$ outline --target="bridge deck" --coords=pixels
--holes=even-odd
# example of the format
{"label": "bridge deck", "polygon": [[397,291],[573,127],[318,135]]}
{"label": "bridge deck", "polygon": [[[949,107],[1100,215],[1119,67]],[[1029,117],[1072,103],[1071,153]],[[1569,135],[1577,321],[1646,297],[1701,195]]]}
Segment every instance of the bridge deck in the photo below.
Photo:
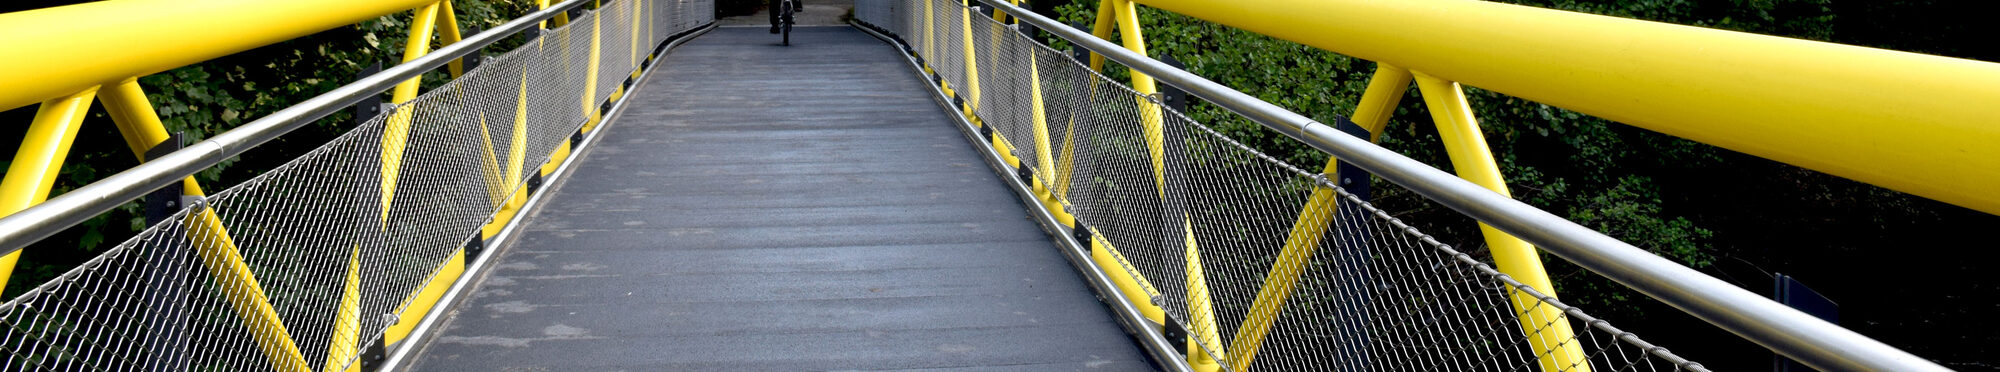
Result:
{"label": "bridge deck", "polygon": [[871,370],[930,369],[1013,370],[1145,370],[1149,364],[1014,197],[972,150],[891,47],[849,27],[795,29],[795,46],[782,47],[762,28],[720,28],[669,54],[624,112],[527,223],[521,237],[505,250],[412,366],[417,370]]}

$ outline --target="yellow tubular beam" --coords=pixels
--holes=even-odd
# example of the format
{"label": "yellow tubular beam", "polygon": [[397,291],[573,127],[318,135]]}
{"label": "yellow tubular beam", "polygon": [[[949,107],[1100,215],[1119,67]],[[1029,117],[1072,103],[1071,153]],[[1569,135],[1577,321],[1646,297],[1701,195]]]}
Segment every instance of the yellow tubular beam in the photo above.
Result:
{"label": "yellow tubular beam", "polygon": [[[8,170],[0,181],[0,216],[9,215],[45,201],[57,178],[60,169],[86,113],[99,88],[92,87],[74,94],[42,103]],[[8,279],[22,251],[18,250],[0,257],[0,287]]]}
{"label": "yellow tubular beam", "polygon": [[403,299],[404,308],[401,313],[406,315],[398,322],[387,329],[384,336],[385,342],[391,344],[397,343],[408,337],[411,332],[418,323],[417,318],[429,312],[430,308],[436,303],[463,272],[465,267],[465,250],[459,249],[453,253],[450,259],[441,264],[434,270],[435,274],[421,290]]}
{"label": "yellow tubular beam", "polygon": [[598,110],[599,105],[595,95],[595,86],[599,77],[601,46],[601,29],[602,17],[590,17],[592,21],[586,76],[581,104],[581,108],[586,120],[582,128],[583,132],[589,132],[595,129],[601,114]]}
{"label": "yellow tubular beam", "polygon": [[561,141],[556,148],[551,154],[549,160],[539,168],[539,173],[544,176],[548,176],[549,174],[553,173],[556,168],[571,155],[571,144],[567,141]]}
{"label": "yellow tubular beam", "polygon": [[[1437,126],[1455,171],[1463,178],[1502,195],[1510,195],[1507,188],[1460,87],[1457,83],[1429,76],[1418,72],[1415,79]],[[1574,336],[1566,317],[1552,306],[1538,305],[1539,299],[1516,291],[1511,301],[1524,332],[1539,359],[1543,371],[1588,371],[1589,367],[1579,344],[1571,340]],[[1498,270],[1549,296],[1556,296],[1534,246],[1480,222],[1480,228],[1492,253]]]}
{"label": "yellow tubular beam", "polygon": [[[328,347],[328,353],[321,371],[357,371],[360,363],[346,363],[356,355],[360,347],[358,335],[360,331],[359,320],[361,315],[359,310],[360,294],[359,249],[352,249],[344,278],[342,296],[336,312],[334,335]],[[341,365],[349,365],[344,370]]]}
{"label": "yellow tubular beam", "polygon": [[632,35],[630,39],[630,64],[633,68],[633,75],[630,77],[636,78],[638,73],[640,51],[641,27],[644,23],[642,17],[643,12],[642,1],[631,1],[632,5]]}
{"label": "yellow tubular beam", "polygon": [[[1185,244],[1189,323],[1187,327],[1189,332],[1187,351],[1189,365],[1199,371],[1215,371],[1221,368],[1209,351],[1217,355],[1227,355],[1223,348],[1212,307],[1196,237],[1193,233],[1191,219],[1184,215],[1182,228]],[[1163,108],[1141,97],[1136,98],[1142,127],[1152,162],[1157,191],[1162,199],[1166,198]],[[1109,0],[1123,44],[1128,50],[1148,56],[1135,5],[1128,0]],[[1154,80],[1149,76],[1132,70],[1131,79],[1134,90],[1142,95],[1154,95],[1157,91]],[[1217,350],[1203,350],[1200,345],[1209,345]]]}
{"label": "yellow tubular beam", "polygon": [[[400,307],[400,314],[426,315],[442,296],[445,290],[463,273],[465,250],[454,251],[451,258],[439,265],[425,287],[405,298]],[[409,115],[407,110],[400,110],[401,120],[393,116],[389,123],[402,125],[388,128],[385,134],[385,151],[393,147],[386,145],[392,137],[395,141],[395,158],[385,156],[384,167],[384,226],[386,226],[396,179],[395,175],[399,173],[401,152],[406,143],[409,129]],[[440,27],[454,31],[457,25],[424,25],[413,23],[404,58],[406,62],[428,53],[432,31]],[[404,317],[387,329],[384,335],[384,343],[394,344],[406,338],[418,323],[414,317]],[[451,10],[450,0],[440,0],[437,4],[418,10],[417,19],[428,19],[439,22],[455,18],[448,14],[433,14],[425,17],[426,12],[447,12]],[[414,98],[416,87],[414,80],[408,84],[410,96],[403,96],[404,86],[398,86],[397,95],[392,98],[397,104]],[[447,44],[456,40],[447,37],[443,42]]]}
{"label": "yellow tubular beam", "polygon": [[512,181],[510,175],[503,173],[496,147],[494,145],[487,120],[484,112],[479,112],[478,117],[482,148],[481,171],[492,207],[498,208],[504,205],[507,192]]}
{"label": "yellow tubular beam", "polygon": [[2000,213],[2000,193],[1992,192],[2000,180],[2000,132],[1991,124],[2000,114],[2000,64],[1485,2],[1454,0],[1373,1],[1369,0],[1136,0],[1140,3],[1356,57],[1397,65],[1444,79],[1557,106],[1677,136],[1992,213]]}
{"label": "yellow tubular beam", "polygon": [[[437,2],[441,8],[436,14],[437,34],[440,45],[449,45],[462,39],[460,29],[456,22],[455,12],[450,1],[446,0]],[[463,62],[464,58],[452,60],[448,65],[448,71],[452,77],[456,78],[464,74]]]}
{"label": "yellow tubular beam", "polygon": [[[535,2],[538,10],[547,9],[550,5],[549,0],[536,0]],[[550,22],[551,21],[545,20],[538,23],[538,27],[545,30],[551,27]]]}
{"label": "yellow tubular beam", "polygon": [[[1312,258],[1334,217],[1340,198],[1332,188],[1315,187],[1295,222],[1273,266],[1267,273],[1242,325],[1238,327],[1229,346],[1229,365],[1232,371],[1241,372],[1247,370],[1261,346],[1261,342],[1270,329],[1271,321],[1279,315],[1298,278]],[[1412,81],[1412,76],[1408,71],[1385,64],[1378,64],[1378,68],[1358,104],[1352,120],[1372,134],[1381,133]],[[1334,174],[1337,168],[1338,159],[1329,159],[1321,173]],[[1380,136],[1372,135],[1371,142]]]}
{"label": "yellow tubular beam", "polygon": [[[259,348],[273,365],[284,371],[308,371],[310,367],[266,297],[215,212],[205,207],[197,213],[192,213],[183,222],[188,229],[190,240],[211,277],[219,283],[237,283],[227,285],[231,307],[255,335]],[[134,155],[142,160],[146,151],[168,139],[169,135],[135,79],[127,79],[101,92],[99,97]],[[191,176],[183,180],[183,195],[204,196],[204,192]]]}
{"label": "yellow tubular beam", "polygon": [[[528,72],[527,67],[523,66],[519,85],[517,89],[517,105],[514,117],[512,135],[509,145],[508,157],[501,180],[507,184],[513,184],[523,176],[523,168],[525,163],[527,106],[526,87]],[[494,220],[482,228],[482,238],[492,238],[509,222],[514,218],[526,199],[525,184],[515,188],[511,196],[496,214]]]}
{"label": "yellow tubular beam", "polygon": [[[386,224],[398,177],[401,158],[408,138],[413,112],[408,106],[398,107],[386,123],[383,136],[382,172],[382,220]],[[437,14],[444,4],[440,2],[415,9],[402,61],[407,62],[429,53],[432,35],[435,29]],[[398,84],[393,90],[392,103],[400,104],[415,98],[418,94],[421,77],[416,77]]]}
{"label": "yellow tubular beam", "polygon": [[[1115,10],[1116,4],[1115,0],[1101,0],[1097,9],[1093,29],[1093,35],[1101,39],[1111,40],[1114,29],[1117,11]],[[1102,55],[1092,52],[1089,59],[1089,67],[1096,71],[1103,71],[1105,59]]]}
{"label": "yellow tubular beam", "polygon": [[1091,247],[1090,252],[1093,263],[1105,271],[1126,298],[1140,311],[1142,316],[1156,323],[1165,324],[1164,310],[1153,302],[1154,294],[1159,292],[1141,276],[1127,269],[1126,260],[1110,242],[1100,232],[1093,229],[1091,242],[1084,242]]}
{"label": "yellow tubular beam", "polygon": [[1029,83],[1031,128],[1033,135],[1035,158],[1033,177],[1036,182],[1032,185],[1034,192],[1059,223],[1074,227],[1074,217],[1067,212],[1054,193],[1055,188],[1049,182],[1057,179],[1054,155],[1050,142],[1051,141],[1039,79],[1039,74],[1034,55],[1030,53],[1026,62],[1030,70]]}
{"label": "yellow tubular beam", "polygon": [[[964,47],[966,84],[965,91],[966,96],[964,113],[968,118],[975,117],[974,110],[980,106],[980,80],[977,67],[974,42],[972,38],[971,19],[970,7],[959,7],[961,29],[966,38],[962,39]],[[975,124],[980,124],[975,119]]]}
{"label": "yellow tubular beam", "polygon": [[922,1],[924,8],[924,19],[923,37],[924,47],[923,52],[925,68],[926,72],[932,72],[929,66],[929,61],[936,56],[933,39],[934,39],[934,14],[933,5],[934,1]]}
{"label": "yellow tubular beam", "polygon": [[[176,0],[124,0],[107,2],[94,2],[27,11],[0,14],[0,51],[0,71],[11,71],[0,76],[0,103],[1,111],[63,96],[101,85],[111,85],[134,76],[143,76],[417,7],[435,0],[219,0],[192,2]],[[284,20],[280,22],[212,22],[216,19],[249,20]]]}

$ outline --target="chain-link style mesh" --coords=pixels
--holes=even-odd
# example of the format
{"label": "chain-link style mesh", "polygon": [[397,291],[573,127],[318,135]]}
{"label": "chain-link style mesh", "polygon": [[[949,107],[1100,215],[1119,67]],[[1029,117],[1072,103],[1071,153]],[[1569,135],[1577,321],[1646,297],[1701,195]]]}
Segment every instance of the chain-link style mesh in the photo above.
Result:
{"label": "chain-link style mesh", "polygon": [[[343,370],[398,321],[415,323],[422,314],[408,312],[412,299],[502,205],[585,122],[584,111],[598,106],[582,102],[594,23],[600,21],[601,69],[595,89],[601,102],[629,76],[638,60],[669,37],[712,22],[712,0],[615,0],[484,64],[460,77],[389,110],[310,153],[244,183],[212,195],[60,277],[0,306],[0,370],[178,370],[259,371]],[[633,29],[650,22],[653,33],[641,30],[635,59]]]}
{"label": "chain-link style mesh", "polygon": [[[858,0],[855,15],[865,26],[894,35],[974,113],[973,121],[989,129],[1078,222],[1098,239],[1094,249],[1112,249],[1122,267],[1112,275],[1131,274],[1171,321],[1183,327],[1198,347],[1229,370],[1482,370],[1606,371],[1701,370],[1699,366],[1528,288],[1476,259],[1438,242],[1345,190],[1328,177],[1290,165],[1229,139],[1069,57],[955,0]],[[1578,325],[1572,333],[1553,328],[1559,318]]]}

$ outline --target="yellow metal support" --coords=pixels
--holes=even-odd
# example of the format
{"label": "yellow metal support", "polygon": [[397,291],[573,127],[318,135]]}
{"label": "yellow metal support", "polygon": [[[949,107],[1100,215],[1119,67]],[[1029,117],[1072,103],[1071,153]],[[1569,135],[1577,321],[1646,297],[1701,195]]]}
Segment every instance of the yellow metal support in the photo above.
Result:
{"label": "yellow metal support", "polygon": [[[437,13],[436,26],[439,45],[449,45],[462,39],[460,28],[457,24],[454,10],[450,1],[446,0],[437,2],[441,8]],[[456,78],[464,74],[463,62],[464,58],[459,58],[448,63],[448,71],[452,77]]]}
{"label": "yellow metal support", "polygon": [[[1270,329],[1272,320],[1280,314],[1300,275],[1310,263],[1337,211],[1340,197],[1332,188],[1315,187],[1291,229],[1276,261],[1263,280],[1242,325],[1238,327],[1229,346],[1230,353],[1227,365],[1232,371],[1241,372],[1247,370],[1261,346],[1261,342]],[[1412,75],[1406,70],[1385,64],[1379,64],[1352,117],[1353,122],[1372,134],[1370,141],[1377,140],[1412,81]],[[1332,174],[1337,170],[1338,159],[1329,159],[1321,173]]]}
{"label": "yellow metal support", "polygon": [[632,77],[636,78],[640,59],[640,49],[642,32],[643,18],[642,20],[643,1],[631,0],[632,20],[632,35],[630,39],[630,54],[629,61],[634,70]]}
{"label": "yellow metal support", "polygon": [[924,6],[923,53],[924,68],[926,72],[935,73],[929,66],[930,60],[937,56],[934,44],[934,14],[933,5],[934,1],[922,1]]}
{"label": "yellow metal support", "polygon": [[451,258],[434,269],[435,274],[422,289],[404,299],[404,308],[402,313],[408,315],[387,329],[384,336],[384,342],[394,344],[407,338],[418,322],[416,318],[428,313],[430,309],[444,294],[458,277],[462,275],[465,267],[465,250],[459,249],[452,254]]}
{"label": "yellow metal support", "polygon": [[966,37],[962,40],[965,63],[966,86],[964,90],[966,107],[962,108],[963,114],[969,118],[975,118],[975,124],[979,124],[973,111],[980,106],[980,80],[977,67],[975,48],[971,26],[971,13],[970,8],[961,6],[959,10],[962,34]]}
{"label": "yellow metal support", "polygon": [[[229,291],[228,297],[232,310],[242,319],[244,326],[253,332],[258,347],[272,365],[283,371],[310,371],[311,368],[262,290],[262,286],[248,266],[214,210],[202,205],[199,211],[189,214],[182,222],[187,229],[190,242],[211,278]],[[99,96],[129,148],[143,161],[145,151],[169,139],[169,134],[135,79],[128,78],[100,92]],[[183,195],[200,196],[206,195],[192,176],[182,180]]]}
{"label": "yellow metal support", "polygon": [[1368,60],[1388,63],[1453,81],[1991,213],[2000,212],[2000,138],[1992,123],[2000,114],[2000,64],[1478,1],[1448,0],[1134,0],[1147,5]]}
{"label": "yellow metal support", "polygon": [[[523,66],[517,92],[517,105],[514,117],[513,127],[507,161],[501,179],[505,184],[512,185],[521,178],[525,161],[526,143],[527,100],[526,89],[528,77],[528,67]],[[482,239],[490,238],[495,235],[518,214],[527,197],[525,184],[512,188],[511,195],[495,215],[493,221],[482,227]],[[537,48],[541,47],[538,40]]]}
{"label": "yellow metal support", "polygon": [[[1101,0],[1095,14],[1095,21],[1093,25],[1093,35],[1101,39],[1112,40],[1118,10],[1116,10],[1118,2],[1114,0]],[[1105,59],[1102,55],[1092,52],[1089,59],[1089,66],[1092,70],[1103,71]]]}
{"label": "yellow metal support", "polygon": [[[1416,72],[1415,79],[1436,124],[1454,169],[1462,178],[1505,196],[1510,195],[1459,84]],[[1538,299],[1516,291],[1511,301],[1530,346],[1536,353],[1543,371],[1590,371],[1579,343],[1573,341],[1574,334],[1565,316],[1552,306],[1540,305]],[[1534,246],[1480,222],[1480,228],[1491,251],[1498,270],[1549,296],[1556,296]]]}
{"label": "yellow metal support", "polygon": [[[1030,101],[1030,122],[1034,144],[1035,162],[1033,166],[1033,181],[1031,186],[1036,196],[1058,222],[1075,228],[1074,217],[1068,213],[1055,194],[1054,187],[1049,183],[1057,179],[1054,155],[1051,144],[1037,65],[1034,54],[1027,55],[1026,63],[1031,71],[1028,78]],[[1019,5],[1020,0],[1014,0],[1012,4]]]}
{"label": "yellow metal support", "polygon": [[603,16],[591,17],[590,47],[588,54],[588,64],[586,68],[586,76],[581,104],[582,111],[586,116],[582,131],[587,133],[593,131],[601,118],[602,113],[598,111],[599,103],[595,95],[595,87],[599,78],[601,46],[601,25]]}
{"label": "yellow metal support", "polygon": [[[1089,245],[1092,263],[1104,271],[1123,296],[1139,310],[1142,316],[1156,323],[1165,324],[1167,320],[1163,309],[1152,301],[1158,291],[1145,278],[1129,270],[1123,255],[1099,231],[1092,231],[1092,240],[1083,243]],[[1054,193],[1058,198],[1067,194],[1072,168],[1076,121],[1073,115],[1064,137],[1065,146],[1060,161],[1064,166],[1058,171]],[[1102,26],[1095,34],[1107,38],[1110,34],[1110,17],[1100,16],[1097,23]],[[1112,14],[1109,0],[1104,0],[1100,7],[1100,15]],[[1091,84],[1092,97],[1096,91],[1096,84]],[[1091,67],[1098,70],[1101,66],[1101,62]],[[1094,54],[1092,58],[1102,58]]]}
{"label": "yellow metal support", "polygon": [[[1183,215],[1182,233],[1185,243],[1187,300],[1189,340],[1186,345],[1189,365],[1199,371],[1215,371],[1220,369],[1220,365],[1211,354],[1228,356],[1221,342],[1196,237],[1193,233],[1191,219]],[[1166,191],[1165,146],[1163,108],[1144,98],[1136,98],[1143,132],[1152,161],[1156,190],[1163,200],[1169,197]],[[1142,55],[1147,55],[1135,5],[1130,0],[1107,0],[1111,13],[1099,13],[1099,24],[1105,23],[1103,17],[1113,17],[1123,45],[1128,49]],[[1131,76],[1132,88],[1141,95],[1149,96],[1157,93],[1155,81],[1149,76],[1133,70]],[[1208,345],[1215,350],[1202,349],[1201,345]]]}
{"label": "yellow metal support", "polygon": [[[10,215],[45,201],[53,187],[69,149],[75,138],[86,112],[97,93],[98,88],[92,87],[83,91],[42,103],[6,174],[0,181],[0,216]],[[4,286],[18,260],[22,250],[17,250],[0,257],[0,286]]]}
{"label": "yellow metal support", "polygon": [[[0,50],[0,72],[0,104],[0,111],[69,95],[98,86],[109,86],[135,76],[143,76],[355,23],[427,4],[436,0],[209,0],[192,2],[176,0],[125,0],[87,3],[0,14]],[[217,18],[240,21],[216,22]]]}

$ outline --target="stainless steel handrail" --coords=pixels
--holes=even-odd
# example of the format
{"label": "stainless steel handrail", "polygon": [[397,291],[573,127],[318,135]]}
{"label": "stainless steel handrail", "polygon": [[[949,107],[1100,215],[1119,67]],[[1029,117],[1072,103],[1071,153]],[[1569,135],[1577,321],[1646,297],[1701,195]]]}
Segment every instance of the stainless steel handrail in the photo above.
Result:
{"label": "stainless steel handrail", "polygon": [[1066,40],[1312,146],[1453,209],[1538,246],[1547,251],[1790,358],[1821,370],[1949,371],[1940,365],[1809,315],[1516,200],[1495,193],[1470,182],[1275,105],[1137,53],[1003,1],[978,0]]}
{"label": "stainless steel handrail", "polygon": [[423,56],[361,79],[218,135],[77,189],[0,219],[0,254],[11,253],[72,226],[223,161],[386,90],[406,80],[418,77],[425,73],[565,12],[582,6],[588,0],[570,0],[530,14],[438,49]]}

